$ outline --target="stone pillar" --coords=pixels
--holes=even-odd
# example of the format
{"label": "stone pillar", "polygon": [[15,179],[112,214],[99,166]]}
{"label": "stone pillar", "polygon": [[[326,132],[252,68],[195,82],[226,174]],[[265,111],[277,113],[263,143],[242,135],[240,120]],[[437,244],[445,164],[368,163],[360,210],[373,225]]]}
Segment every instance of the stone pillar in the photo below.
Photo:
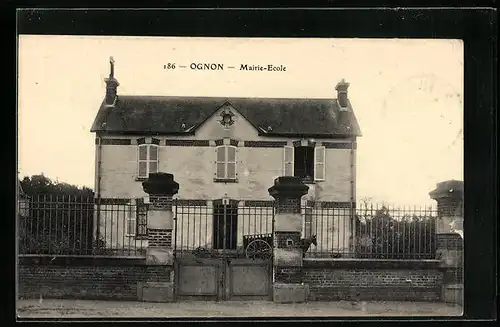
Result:
{"label": "stone pillar", "polygon": [[463,209],[463,181],[449,180],[437,184],[437,188],[429,193],[432,199],[437,200],[438,212],[438,217],[436,221],[436,230],[437,236],[436,243],[436,257],[441,261],[440,266],[443,271],[442,301],[452,303],[463,304],[463,222],[464,218]]}
{"label": "stone pillar", "polygon": [[[161,173],[149,174],[149,179],[142,183],[144,191],[149,194],[149,203],[147,227],[148,231],[148,246],[146,250],[146,264],[148,267],[164,268],[165,274],[169,275],[169,282],[149,282],[141,283],[138,296],[140,300],[152,302],[169,302],[174,300],[174,273],[173,262],[174,256],[172,246],[173,215],[172,208],[172,197],[178,192],[179,184],[173,180],[173,174]],[[159,269],[161,274],[163,269]]]}
{"label": "stone pillar", "polygon": [[285,176],[276,178],[272,187],[268,189],[270,195],[275,198],[276,208],[274,223],[274,231],[273,238],[274,242],[273,249],[274,258],[273,265],[273,296],[274,302],[282,303],[299,302],[305,302],[307,298],[308,286],[303,284],[302,273],[303,256],[300,244],[302,228],[301,205],[301,197],[308,192],[309,187],[303,184],[300,178],[294,177]]}

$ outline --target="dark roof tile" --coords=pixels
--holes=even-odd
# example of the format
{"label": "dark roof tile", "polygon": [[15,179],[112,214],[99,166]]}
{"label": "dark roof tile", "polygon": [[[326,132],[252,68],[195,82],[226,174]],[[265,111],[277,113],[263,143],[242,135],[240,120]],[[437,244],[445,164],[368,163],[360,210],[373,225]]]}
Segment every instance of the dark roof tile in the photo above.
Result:
{"label": "dark roof tile", "polygon": [[348,111],[339,113],[337,99],[304,99],[204,97],[142,96],[118,96],[116,103],[113,107],[107,107],[103,102],[90,131],[95,132],[142,134],[191,134],[222,106],[228,102],[238,111],[258,130],[261,135],[277,136],[296,135],[323,137],[334,136],[361,136],[359,126],[351,107]]}

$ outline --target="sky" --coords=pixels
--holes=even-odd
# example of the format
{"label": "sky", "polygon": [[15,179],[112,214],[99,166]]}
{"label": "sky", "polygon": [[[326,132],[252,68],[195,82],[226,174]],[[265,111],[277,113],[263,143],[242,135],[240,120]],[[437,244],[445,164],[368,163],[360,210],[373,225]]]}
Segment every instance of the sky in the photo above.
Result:
{"label": "sky", "polygon": [[[151,95],[301,98],[336,98],[335,85],[343,78],[350,83],[349,97],[363,134],[358,140],[357,165],[357,199],[369,198],[374,202],[401,205],[426,205],[436,203],[427,195],[439,182],[450,179],[463,180],[463,44],[461,40],[389,39],[207,38],[76,36],[45,36],[23,35],[19,37],[18,66],[18,170],[20,178],[42,173],[53,180],[94,188],[94,136],[89,130],[105,94],[105,79],[109,74],[109,57],[113,56],[115,63],[115,76],[119,82],[118,95]],[[286,72],[247,72],[236,69],[220,71],[199,71],[178,68],[179,64],[188,66],[192,63],[222,63],[226,66],[255,65],[285,65]],[[176,70],[165,70],[163,66],[175,62]]]}

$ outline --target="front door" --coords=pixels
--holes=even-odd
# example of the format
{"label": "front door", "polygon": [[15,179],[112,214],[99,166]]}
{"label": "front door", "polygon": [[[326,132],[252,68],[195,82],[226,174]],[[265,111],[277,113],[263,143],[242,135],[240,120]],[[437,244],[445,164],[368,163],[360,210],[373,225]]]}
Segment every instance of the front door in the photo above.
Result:
{"label": "front door", "polygon": [[213,249],[222,250],[221,252],[225,252],[237,249],[238,213],[237,207],[233,205],[215,204],[213,211]]}

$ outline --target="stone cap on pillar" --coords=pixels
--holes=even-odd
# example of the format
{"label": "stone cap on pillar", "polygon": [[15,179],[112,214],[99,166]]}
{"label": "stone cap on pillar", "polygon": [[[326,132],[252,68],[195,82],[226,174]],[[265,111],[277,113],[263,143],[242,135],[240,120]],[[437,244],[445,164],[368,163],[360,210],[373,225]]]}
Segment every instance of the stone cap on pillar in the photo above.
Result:
{"label": "stone cap on pillar", "polygon": [[464,191],[464,182],[457,180],[447,180],[449,181],[444,181],[437,184],[435,189],[429,193],[431,198],[437,201],[442,198],[450,198],[462,200]]}
{"label": "stone cap on pillar", "polygon": [[150,195],[154,195],[159,196],[163,195],[168,196],[172,196],[178,193],[179,185],[176,181],[175,183],[173,174],[167,173],[157,172],[159,173],[151,173],[146,181],[142,182],[144,192]]}
{"label": "stone cap on pillar", "polygon": [[269,194],[277,200],[281,201],[286,200],[298,200],[304,195],[308,193],[309,187],[303,183],[301,177],[287,176],[280,176],[274,180],[274,185],[268,189]]}
{"label": "stone cap on pillar", "polygon": [[437,201],[438,209],[438,216],[463,216],[463,207],[464,185],[464,181],[454,180],[447,180],[449,181],[444,181],[437,184],[435,189],[429,193],[431,198]]}

